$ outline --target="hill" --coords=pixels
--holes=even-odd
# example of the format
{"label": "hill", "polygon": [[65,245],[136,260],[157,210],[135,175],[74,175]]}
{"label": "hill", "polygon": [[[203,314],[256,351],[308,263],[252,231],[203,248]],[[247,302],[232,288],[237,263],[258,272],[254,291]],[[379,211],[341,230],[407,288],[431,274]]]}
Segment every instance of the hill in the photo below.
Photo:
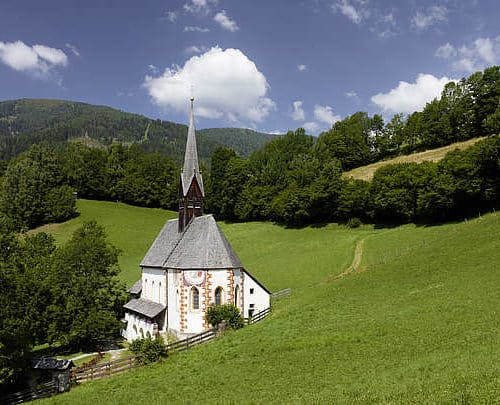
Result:
{"label": "hill", "polygon": [[[0,102],[0,159],[7,159],[17,155],[35,143],[57,144],[76,139],[84,139],[93,145],[108,145],[113,142],[130,143],[135,142],[140,143],[145,150],[151,152],[159,152],[180,161],[183,155],[187,134],[187,126],[167,121],[149,119],[144,116],[125,112],[104,106],[98,106],[74,101],[38,99],[21,99]],[[255,150],[262,148],[264,144],[276,137],[275,135],[261,133],[247,129],[232,128],[198,130],[198,150],[201,159],[208,160],[216,146],[226,146],[232,148],[240,155],[245,157]]]}
{"label": "hill", "polygon": [[462,142],[458,142],[442,147],[412,154],[399,156],[394,158],[376,162],[371,164],[359,167],[346,172],[344,175],[351,178],[369,181],[372,179],[375,172],[378,168],[393,164],[402,163],[420,163],[426,161],[431,161],[435,162],[441,160],[449,152],[455,150],[463,150],[486,138],[484,137],[475,138]]}
{"label": "hill", "polygon": [[[309,402],[446,403],[495,402],[499,396],[500,322],[497,314],[500,303],[500,240],[491,236],[500,233],[500,216],[490,214],[470,221],[430,227],[410,225],[387,229],[359,228],[354,230],[335,225],[317,228],[287,229],[267,223],[220,224],[245,266],[272,290],[292,287],[292,298],[277,303],[267,320],[165,360],[159,364],[76,387],[71,392],[44,401],[48,403],[138,403],[153,399],[157,402]],[[129,206],[116,205],[117,214],[121,219],[109,238],[119,246],[134,236],[145,248],[154,232],[125,235],[134,220]],[[97,202],[78,201],[82,217],[108,215],[110,207]],[[335,276],[350,268],[356,246],[360,264],[355,273],[339,278]],[[151,223],[160,222],[163,213],[155,210],[139,209],[144,219],[151,212]],[[139,248],[133,260],[140,260]],[[50,230],[64,229],[65,224]]]}

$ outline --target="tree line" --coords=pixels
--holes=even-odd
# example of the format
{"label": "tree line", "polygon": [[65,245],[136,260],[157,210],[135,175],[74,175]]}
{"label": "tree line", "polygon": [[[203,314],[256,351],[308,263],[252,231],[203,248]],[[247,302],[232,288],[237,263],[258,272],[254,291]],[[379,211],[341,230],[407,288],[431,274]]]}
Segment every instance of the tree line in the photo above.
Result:
{"label": "tree line", "polygon": [[90,199],[120,201],[140,206],[170,208],[176,208],[177,200],[179,171],[173,160],[156,153],[146,153],[137,144],[127,147],[120,144],[114,144],[108,148],[90,147],[78,142],[72,142],[63,147],[55,148],[33,145],[29,150],[0,167],[0,177],[3,177],[0,188],[0,210],[12,220],[18,229],[30,229],[44,223],[64,221],[77,215],[75,200],[76,196]]}

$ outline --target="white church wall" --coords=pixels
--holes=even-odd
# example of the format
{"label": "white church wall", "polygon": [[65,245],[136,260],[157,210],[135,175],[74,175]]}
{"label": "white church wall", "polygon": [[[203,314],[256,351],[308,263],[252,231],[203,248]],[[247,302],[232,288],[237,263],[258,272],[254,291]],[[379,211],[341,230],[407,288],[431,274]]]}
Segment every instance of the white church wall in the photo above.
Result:
{"label": "white church wall", "polygon": [[164,270],[160,269],[144,267],[142,270],[142,289],[141,298],[166,305],[167,305],[167,293],[167,281]]}
{"label": "white church wall", "polygon": [[178,270],[170,269],[167,272],[167,282],[169,287],[168,290],[168,302],[167,306],[168,320],[168,328],[176,331],[180,331],[180,297],[182,285],[181,282],[181,277],[182,273],[177,271]]}
{"label": "white church wall", "polygon": [[256,282],[248,273],[244,272],[244,294],[243,298],[244,302],[244,317],[250,317],[251,313],[255,314],[266,309],[270,307],[270,297],[269,293]]}
{"label": "white church wall", "polygon": [[125,312],[125,319],[127,322],[127,326],[125,334],[125,338],[130,341],[147,337],[149,332],[150,336],[153,336],[153,322],[149,319],[142,317],[130,312]]}

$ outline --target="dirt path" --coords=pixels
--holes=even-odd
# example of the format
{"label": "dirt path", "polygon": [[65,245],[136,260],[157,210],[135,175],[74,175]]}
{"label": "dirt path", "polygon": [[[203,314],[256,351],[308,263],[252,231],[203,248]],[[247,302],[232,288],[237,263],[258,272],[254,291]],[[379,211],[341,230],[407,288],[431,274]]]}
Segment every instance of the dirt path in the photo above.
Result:
{"label": "dirt path", "polygon": [[353,260],[350,266],[343,272],[334,276],[329,276],[325,281],[328,282],[340,279],[350,274],[362,271],[361,264],[363,252],[363,246],[365,238],[357,241],[356,243],[354,255]]}
{"label": "dirt path", "polygon": [[[111,355],[111,360],[115,359],[119,354],[121,352],[127,349],[123,348],[121,349],[115,349],[107,351],[102,352],[105,353],[110,353]],[[92,353],[86,353],[75,357],[70,359],[70,360],[75,361],[86,357],[98,355],[98,352],[94,352]]]}

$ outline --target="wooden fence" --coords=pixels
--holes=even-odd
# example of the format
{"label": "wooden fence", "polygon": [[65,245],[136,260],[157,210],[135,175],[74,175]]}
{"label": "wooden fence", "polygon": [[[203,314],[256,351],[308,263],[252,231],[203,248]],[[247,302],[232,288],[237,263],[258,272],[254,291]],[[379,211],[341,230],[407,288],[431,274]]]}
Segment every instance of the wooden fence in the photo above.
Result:
{"label": "wooden fence", "polygon": [[206,342],[212,340],[216,336],[217,332],[214,328],[205,332],[189,337],[185,339],[168,344],[166,348],[168,354],[169,354],[186,350],[198,344]]}
{"label": "wooden fence", "polygon": [[268,308],[255,314],[248,318],[245,318],[246,323],[250,325],[258,322],[265,318],[270,312],[271,311],[271,307],[268,307]]}
{"label": "wooden fence", "polygon": [[35,389],[29,389],[21,391],[5,396],[0,397],[0,404],[8,405],[21,403],[31,401],[38,399],[50,397],[58,392],[58,385],[54,382],[47,383],[41,384]]}
{"label": "wooden fence", "polygon": [[72,371],[71,376],[73,382],[76,383],[113,375],[136,367],[140,365],[139,362],[140,355],[133,355],[102,364],[79,368]]}
{"label": "wooden fence", "polygon": [[291,294],[291,288],[287,288],[280,291],[274,292],[271,295],[271,299],[275,300],[280,299],[286,296],[290,296]]}

